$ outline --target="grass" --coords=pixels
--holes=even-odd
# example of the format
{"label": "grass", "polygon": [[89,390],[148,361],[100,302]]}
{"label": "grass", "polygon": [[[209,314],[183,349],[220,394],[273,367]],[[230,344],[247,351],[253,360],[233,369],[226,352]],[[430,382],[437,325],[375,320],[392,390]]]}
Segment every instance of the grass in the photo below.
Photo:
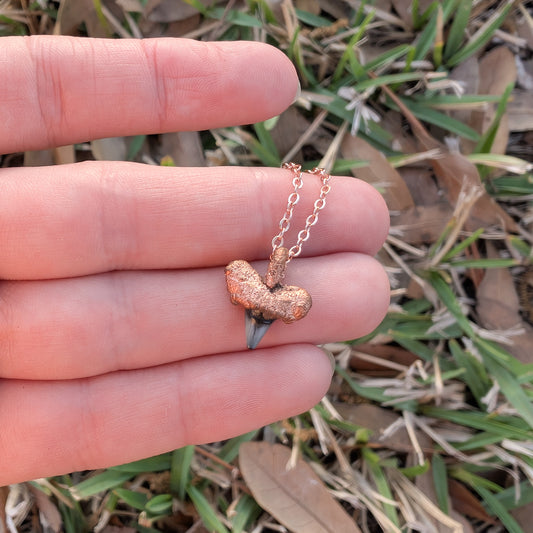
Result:
{"label": "grass", "polygon": [[[506,154],[493,149],[513,93],[513,83],[498,94],[465,94],[451,70],[505,42],[518,58],[532,51],[512,34],[513,23],[527,12],[522,2],[433,1],[424,11],[414,0],[410,15],[378,9],[369,2],[340,2],[328,9],[324,2],[310,2],[318,11],[299,10],[286,1],[277,13],[263,0],[208,6],[196,0],[186,0],[199,13],[189,37],[262,40],[281,48],[297,66],[304,92],[293,109],[314,134],[290,132],[292,147],[283,147],[278,138],[281,118],[245,128],[225,128],[201,134],[206,159],[230,164],[278,166],[295,150],[309,167],[318,164],[347,175],[372,165],[372,161],[343,152],[341,141],[351,131],[385,156],[403,179],[414,170],[430,176],[418,187],[446,189],[449,215],[432,234],[419,230],[407,239],[401,215],[393,212],[391,237],[380,254],[392,281],[392,301],[388,317],[366,338],[324,346],[336,356],[337,369],[329,395],[313,411],[222,443],[191,447],[99,472],[77,473],[18,486],[22,501],[37,489],[59,513],[64,532],[103,531],[110,524],[141,532],[170,531],[205,531],[280,531],[275,501],[260,506],[253,497],[259,490],[253,479],[243,479],[237,469],[240,445],[254,440],[277,441],[292,450],[291,462],[308,461],[318,482],[329,488],[332,501],[324,499],[324,513],[332,511],[333,502],[341,502],[353,523],[354,530],[396,532],[410,529],[457,531],[526,531],[515,511],[533,503],[533,359],[519,361],[514,350],[517,332],[504,325],[499,331],[480,318],[483,280],[491,271],[507,270],[518,283],[494,288],[521,297],[513,311],[522,330],[530,328],[531,286],[529,279],[532,237],[526,224],[533,190],[532,165],[518,151],[522,133],[506,140]],[[58,16],[54,2],[40,2],[13,11],[0,3],[0,31],[3,35],[26,34],[38,27],[49,34]],[[95,3],[96,14],[111,36],[137,35],[145,21],[142,12],[131,11],[112,18],[103,4]],[[451,137],[467,154],[459,162],[477,180],[470,193],[455,172],[446,144]],[[463,116],[493,108],[491,123],[483,132]],[[127,158],[137,161],[147,149],[144,135],[131,142]],[[492,210],[494,205],[517,221],[515,230],[503,226]],[[487,199],[473,221],[474,197]],[[431,207],[419,199],[415,204],[423,215]],[[375,185],[387,196],[386,175]],[[449,511],[453,508],[468,519],[467,525]],[[374,410],[372,420],[361,415],[370,405]],[[446,177],[459,179],[456,192],[451,187]],[[312,513],[302,497],[300,513]],[[43,505],[36,512],[54,514]],[[440,156],[419,154],[430,149]],[[291,531],[306,531],[288,523]]]}

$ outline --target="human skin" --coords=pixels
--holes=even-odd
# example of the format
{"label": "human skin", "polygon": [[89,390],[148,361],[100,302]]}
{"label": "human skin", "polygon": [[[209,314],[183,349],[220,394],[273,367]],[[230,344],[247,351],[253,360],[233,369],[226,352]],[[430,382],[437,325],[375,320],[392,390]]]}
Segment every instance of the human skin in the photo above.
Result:
{"label": "human skin", "polygon": [[[388,232],[388,214],[381,196],[370,186],[354,178],[334,177],[326,205],[300,257],[290,262],[285,282],[306,288],[314,304],[306,318],[291,325],[275,322],[255,351],[246,350],[243,310],[231,304],[225,285],[224,266],[234,259],[246,259],[264,274],[273,236],[291,190],[291,172],[274,168],[170,168],[119,162],[93,162],[81,164],[34,168],[1,168],[0,173],[0,393],[0,485],[68,472],[124,463],[187,445],[221,440],[301,412],[313,406],[326,393],[332,373],[330,360],[315,344],[361,336],[371,331],[383,317],[389,302],[389,283],[381,266],[373,258]],[[202,43],[180,39],[106,40],[35,36],[2,38],[0,53],[0,153],[7,153],[63,145],[101,137],[211,128],[257,122],[279,114],[293,102],[299,83],[293,66],[279,50],[260,43]],[[307,174],[291,228],[301,229],[320,190],[319,178]]]}

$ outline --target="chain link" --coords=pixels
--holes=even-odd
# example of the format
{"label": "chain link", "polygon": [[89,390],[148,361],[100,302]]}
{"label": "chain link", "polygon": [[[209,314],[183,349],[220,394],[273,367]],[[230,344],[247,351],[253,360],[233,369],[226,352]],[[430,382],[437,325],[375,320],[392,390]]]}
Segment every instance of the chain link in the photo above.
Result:
{"label": "chain link", "polygon": [[[303,243],[309,240],[310,230],[318,221],[319,212],[326,206],[326,196],[329,192],[331,188],[330,182],[330,175],[323,169],[317,167],[308,172],[319,176],[322,184],[319,197],[315,202],[312,214],[307,217],[304,228],[298,234],[296,244],[290,248],[287,263],[294,257],[298,256],[301,252]],[[294,190],[289,196],[285,213],[279,223],[280,232],[272,239],[273,252],[283,245],[285,233],[289,230],[294,208],[300,200],[299,190],[303,184],[301,165],[293,163],[284,163],[283,168],[291,170],[294,176],[293,181]]]}

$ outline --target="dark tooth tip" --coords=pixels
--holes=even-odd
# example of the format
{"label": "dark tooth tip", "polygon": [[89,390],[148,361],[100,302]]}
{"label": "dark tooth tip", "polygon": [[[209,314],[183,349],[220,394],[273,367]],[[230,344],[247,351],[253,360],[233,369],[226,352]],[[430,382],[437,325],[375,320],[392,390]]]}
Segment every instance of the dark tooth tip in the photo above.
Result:
{"label": "dark tooth tip", "polygon": [[274,320],[266,320],[261,318],[257,318],[252,315],[252,311],[248,309],[245,310],[246,333],[247,345],[249,349],[255,349]]}

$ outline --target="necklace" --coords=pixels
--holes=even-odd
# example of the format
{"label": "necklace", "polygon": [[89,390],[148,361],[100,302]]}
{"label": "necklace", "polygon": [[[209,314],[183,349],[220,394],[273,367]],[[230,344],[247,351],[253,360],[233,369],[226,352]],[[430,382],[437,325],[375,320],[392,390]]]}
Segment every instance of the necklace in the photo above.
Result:
{"label": "necklace", "polygon": [[283,168],[290,170],[293,178],[292,182],[294,189],[288,198],[286,210],[279,223],[279,232],[272,240],[272,252],[266,274],[264,278],[245,260],[235,260],[228,264],[225,269],[227,287],[232,303],[242,305],[245,311],[247,347],[254,350],[270,326],[276,319],[280,319],[285,323],[291,323],[306,316],[312,305],[311,297],[305,289],[295,286],[283,285],[286,268],[289,262],[300,254],[304,243],[309,239],[311,227],[317,223],[319,214],[326,204],[326,196],[331,188],[329,175],[323,168],[315,168],[308,172],[319,176],[322,184],[319,197],[314,204],[313,212],[307,217],[304,228],[298,234],[296,244],[289,249],[283,246],[285,234],[289,229],[295,207],[300,199],[299,191],[303,185],[301,165],[293,163],[284,163]]}

